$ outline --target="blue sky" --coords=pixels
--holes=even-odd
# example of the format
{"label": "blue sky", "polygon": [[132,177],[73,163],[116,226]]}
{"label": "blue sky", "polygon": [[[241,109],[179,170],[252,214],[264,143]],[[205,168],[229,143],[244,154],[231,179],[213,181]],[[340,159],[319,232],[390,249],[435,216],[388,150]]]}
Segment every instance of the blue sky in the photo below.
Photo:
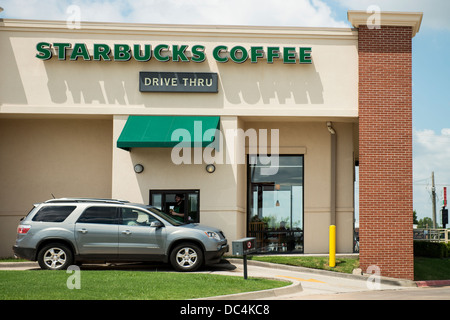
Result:
{"label": "blue sky", "polygon": [[450,65],[449,59],[450,45],[450,20],[447,15],[450,10],[450,1],[446,0],[261,0],[111,0],[97,0],[93,1],[81,0],[3,0],[0,4],[4,9],[0,14],[0,18],[67,20],[70,14],[66,11],[70,5],[78,5],[81,21],[186,24],[251,25],[318,27],[350,27],[347,18],[347,10],[365,10],[372,5],[376,5],[383,11],[405,11],[424,12],[424,17],[420,31],[413,40],[413,121],[414,143],[414,207],[420,219],[426,216],[431,217],[431,171],[435,173],[439,209],[441,204],[443,186],[450,187]]}

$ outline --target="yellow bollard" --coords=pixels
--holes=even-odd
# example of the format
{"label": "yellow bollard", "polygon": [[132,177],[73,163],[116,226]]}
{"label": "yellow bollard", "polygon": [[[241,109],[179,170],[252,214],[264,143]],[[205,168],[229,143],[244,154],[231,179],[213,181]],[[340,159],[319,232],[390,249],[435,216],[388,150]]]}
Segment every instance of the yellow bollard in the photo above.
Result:
{"label": "yellow bollard", "polygon": [[334,225],[330,225],[329,230],[329,266],[331,267],[335,267],[336,263],[336,226]]}

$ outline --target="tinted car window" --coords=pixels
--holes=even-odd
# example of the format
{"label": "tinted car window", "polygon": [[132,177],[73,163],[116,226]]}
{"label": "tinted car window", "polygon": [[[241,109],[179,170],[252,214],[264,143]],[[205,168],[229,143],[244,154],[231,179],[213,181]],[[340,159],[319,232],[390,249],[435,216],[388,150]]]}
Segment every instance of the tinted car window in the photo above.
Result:
{"label": "tinted car window", "polygon": [[45,206],[40,209],[35,215],[32,220],[33,221],[50,222],[63,222],[73,211],[76,207],[74,206]]}
{"label": "tinted car window", "polygon": [[157,219],[148,213],[145,212],[137,209],[131,208],[123,208],[121,209],[122,215],[122,224],[124,225],[137,226],[151,226],[149,225],[153,222],[159,221]]}
{"label": "tinted car window", "polygon": [[117,224],[117,207],[106,207],[96,206],[94,207],[90,207],[85,210],[80,217],[77,222],[80,223],[86,223],[109,224]]}

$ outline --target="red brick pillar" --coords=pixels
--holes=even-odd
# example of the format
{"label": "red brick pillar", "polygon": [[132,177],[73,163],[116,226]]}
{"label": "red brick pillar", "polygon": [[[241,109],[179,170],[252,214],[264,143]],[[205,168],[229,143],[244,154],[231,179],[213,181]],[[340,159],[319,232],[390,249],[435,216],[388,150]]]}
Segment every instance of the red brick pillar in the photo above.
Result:
{"label": "red brick pillar", "polygon": [[413,26],[381,25],[381,28],[368,27],[362,23],[358,25],[359,77],[359,215],[360,265],[364,273],[371,266],[377,266],[382,276],[414,280],[413,242],[412,147],[412,48]]}

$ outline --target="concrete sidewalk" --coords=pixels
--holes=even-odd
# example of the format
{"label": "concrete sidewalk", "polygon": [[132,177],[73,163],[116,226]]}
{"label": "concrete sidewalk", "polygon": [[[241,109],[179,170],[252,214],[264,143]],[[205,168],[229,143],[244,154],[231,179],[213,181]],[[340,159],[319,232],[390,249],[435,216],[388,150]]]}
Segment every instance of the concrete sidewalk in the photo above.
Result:
{"label": "concrete sidewalk", "polygon": [[[336,272],[254,261],[250,260],[248,264],[248,277],[263,277],[291,281],[291,285],[287,287],[263,291],[207,298],[202,300],[450,300],[450,287],[447,280],[437,281],[415,281],[382,277],[375,279],[367,275],[355,275]],[[243,259],[226,259],[235,269],[208,271],[212,273],[239,276],[243,276]]]}

